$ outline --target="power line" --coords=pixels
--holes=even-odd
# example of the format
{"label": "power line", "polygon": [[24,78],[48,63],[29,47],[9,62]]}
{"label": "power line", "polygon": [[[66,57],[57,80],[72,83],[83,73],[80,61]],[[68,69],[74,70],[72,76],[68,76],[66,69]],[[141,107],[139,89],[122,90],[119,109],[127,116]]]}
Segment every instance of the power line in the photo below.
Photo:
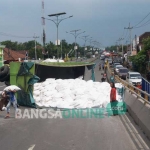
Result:
{"label": "power line", "polygon": [[141,21],[134,26],[133,25],[133,29],[135,27],[144,21],[150,14],[150,11]]}
{"label": "power line", "polygon": [[0,32],[0,35],[5,36],[15,37],[20,38],[34,38],[32,37],[27,37],[14,35],[2,32]]}
{"label": "power line", "polygon": [[127,37],[128,30],[126,30],[126,33],[124,37],[122,38],[126,39]]}
{"label": "power line", "polygon": [[133,28],[139,28],[150,24],[150,18],[149,20],[140,26],[136,27]]}

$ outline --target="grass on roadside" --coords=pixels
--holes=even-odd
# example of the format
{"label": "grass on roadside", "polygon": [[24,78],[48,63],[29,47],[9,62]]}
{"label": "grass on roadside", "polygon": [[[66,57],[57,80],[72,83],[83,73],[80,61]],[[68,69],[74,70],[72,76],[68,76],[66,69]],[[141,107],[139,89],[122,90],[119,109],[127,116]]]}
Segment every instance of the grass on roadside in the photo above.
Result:
{"label": "grass on roadside", "polygon": [[85,62],[42,62],[41,65],[55,66],[66,66],[64,67],[71,66],[85,66],[94,64],[95,63]]}

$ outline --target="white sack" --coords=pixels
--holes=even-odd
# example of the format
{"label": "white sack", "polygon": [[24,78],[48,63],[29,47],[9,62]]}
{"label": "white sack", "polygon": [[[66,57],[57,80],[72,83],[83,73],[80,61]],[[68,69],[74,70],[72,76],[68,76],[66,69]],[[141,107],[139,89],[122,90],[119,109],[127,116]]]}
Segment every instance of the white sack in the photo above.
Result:
{"label": "white sack", "polygon": [[9,91],[9,90],[13,91],[13,90],[17,91],[21,90],[18,86],[14,85],[9,85],[11,86],[7,86],[4,90],[5,91]]}

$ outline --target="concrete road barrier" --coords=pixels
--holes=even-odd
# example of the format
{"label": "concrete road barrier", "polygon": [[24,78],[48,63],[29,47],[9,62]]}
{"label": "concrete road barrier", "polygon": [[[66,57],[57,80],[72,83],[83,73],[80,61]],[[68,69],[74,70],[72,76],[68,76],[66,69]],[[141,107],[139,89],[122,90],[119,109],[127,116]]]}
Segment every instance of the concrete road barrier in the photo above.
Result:
{"label": "concrete road barrier", "polygon": [[149,104],[145,105],[144,106],[144,102],[142,100],[138,99],[136,95],[132,94],[126,89],[125,92],[125,101],[127,105],[127,108],[129,113],[132,117],[136,123],[138,125],[139,125],[148,138],[150,139],[150,106]]}
{"label": "concrete road barrier", "polygon": [[[148,138],[150,139],[150,106],[149,104],[145,104],[143,100],[139,98],[134,94],[132,94],[126,87],[125,92],[124,101],[126,102],[128,111],[131,116],[137,125],[140,126],[140,127]],[[110,74],[108,70],[106,71],[108,79],[109,81]]]}

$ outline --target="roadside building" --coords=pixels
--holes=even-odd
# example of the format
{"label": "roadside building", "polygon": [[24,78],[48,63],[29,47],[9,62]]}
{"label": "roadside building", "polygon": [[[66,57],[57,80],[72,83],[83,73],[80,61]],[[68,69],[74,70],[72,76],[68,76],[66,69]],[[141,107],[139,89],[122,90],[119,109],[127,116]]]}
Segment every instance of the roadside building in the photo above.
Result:
{"label": "roadside building", "polygon": [[7,64],[13,61],[20,61],[25,60],[27,53],[26,55],[27,51],[23,50],[19,51],[15,51],[7,48],[4,48],[3,51],[4,59],[4,63]]}

